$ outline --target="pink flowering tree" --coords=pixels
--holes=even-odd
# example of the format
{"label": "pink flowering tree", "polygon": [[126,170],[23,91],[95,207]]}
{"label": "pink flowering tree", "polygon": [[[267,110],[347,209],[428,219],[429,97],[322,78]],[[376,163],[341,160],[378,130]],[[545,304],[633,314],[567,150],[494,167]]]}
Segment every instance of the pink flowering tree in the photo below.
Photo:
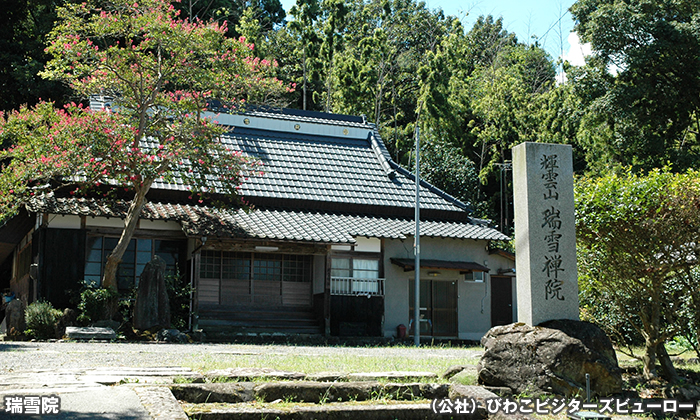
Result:
{"label": "pink flowering tree", "polygon": [[240,110],[246,102],[268,104],[289,88],[272,76],[276,63],[252,58],[252,44],[224,37],[225,27],[213,22],[180,20],[175,9],[167,0],[90,0],[80,4],[69,4],[59,9],[59,20],[49,38],[47,52],[53,56],[42,75],[47,78],[66,82],[79,97],[102,95],[111,98],[111,109],[95,111],[76,105],[57,110],[51,103],[42,103],[31,109],[23,108],[0,119],[0,141],[14,145],[0,153],[0,211],[7,216],[32,196],[61,188],[75,194],[98,186],[126,189],[132,198],[120,240],[107,260],[102,287],[116,289],[117,267],[134,232],[148,192],[155,180],[176,181],[189,187],[194,200],[213,192],[229,201],[239,202],[237,193],[242,177],[255,172],[255,162],[223,146],[218,139],[225,130],[207,110],[212,101],[233,111]]}

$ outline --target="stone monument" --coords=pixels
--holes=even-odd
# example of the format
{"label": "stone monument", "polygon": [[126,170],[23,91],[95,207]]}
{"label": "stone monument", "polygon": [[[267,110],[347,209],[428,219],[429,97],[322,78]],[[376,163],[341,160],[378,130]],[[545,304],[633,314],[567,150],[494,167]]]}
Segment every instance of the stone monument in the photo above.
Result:
{"label": "stone monument", "polygon": [[154,327],[169,328],[170,324],[170,310],[164,274],[166,269],[166,263],[162,258],[156,255],[151,261],[147,263],[140,277],[134,309],[133,324],[137,330],[146,330]]}
{"label": "stone monument", "polygon": [[515,394],[525,392],[533,394],[581,395],[586,386],[586,374],[590,375],[593,395],[602,396],[621,393],[622,377],[611,342],[599,327],[579,320],[578,290],[576,261],[572,150],[568,145],[536,143],[523,143],[513,148],[513,167],[515,210],[515,226],[518,323],[492,328],[481,340],[484,352],[477,369],[479,383],[492,386],[507,387]]}
{"label": "stone monument", "polygon": [[513,148],[513,172],[518,321],[534,326],[546,321],[558,319],[579,320],[577,272],[576,263],[572,149],[569,145],[525,142]]}

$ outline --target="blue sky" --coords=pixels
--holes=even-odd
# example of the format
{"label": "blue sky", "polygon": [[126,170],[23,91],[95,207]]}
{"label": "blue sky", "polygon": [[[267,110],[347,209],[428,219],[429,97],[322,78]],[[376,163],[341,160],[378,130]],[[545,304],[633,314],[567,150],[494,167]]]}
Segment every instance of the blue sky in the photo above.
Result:
{"label": "blue sky", "polygon": [[[578,64],[578,58],[582,52],[582,48],[578,43],[577,37],[570,34],[573,28],[573,21],[568,9],[574,2],[573,0],[492,0],[472,1],[444,0],[424,0],[430,9],[441,8],[448,15],[454,15],[459,17],[467,29],[471,28],[479,15],[492,15],[496,17],[502,17],[505,29],[516,34],[520,42],[533,42],[532,35],[537,35],[540,46],[547,50],[555,60],[562,55],[572,63]],[[295,4],[295,0],[282,0],[283,5],[287,11]]]}

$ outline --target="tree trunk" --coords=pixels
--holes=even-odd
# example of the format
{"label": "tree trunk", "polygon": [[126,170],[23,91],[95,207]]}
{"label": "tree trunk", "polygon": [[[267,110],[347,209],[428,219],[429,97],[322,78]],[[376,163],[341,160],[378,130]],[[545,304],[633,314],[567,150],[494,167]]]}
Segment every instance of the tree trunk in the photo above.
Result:
{"label": "tree trunk", "polygon": [[657,349],[659,345],[663,345],[660,332],[661,328],[661,310],[658,297],[655,293],[652,293],[652,300],[650,303],[650,315],[647,322],[645,324],[646,334],[644,334],[645,342],[645,355],[643,356],[644,370],[644,376],[647,380],[652,379],[657,377],[656,364],[657,356],[659,356]]}
{"label": "tree trunk", "polygon": [[304,44],[303,51],[303,110],[306,110],[306,83],[307,79],[306,72],[306,48]]}
{"label": "tree trunk", "polygon": [[[645,326],[646,334],[644,334],[644,356],[642,360],[644,363],[644,378],[648,380],[658,377],[656,369],[656,358],[662,358],[664,354],[668,357],[668,354],[663,346],[664,341],[661,335],[661,308],[659,295],[653,290],[651,296],[650,308],[650,313]],[[657,351],[661,349],[663,353]],[[667,361],[670,363],[670,359]]]}
{"label": "tree trunk", "polygon": [[326,101],[325,112],[328,113],[330,112],[331,94],[331,80],[333,68],[333,55],[331,55],[330,59],[329,68],[327,76],[327,96]]}
{"label": "tree trunk", "polygon": [[656,366],[656,345],[654,345],[649,337],[645,337],[645,353],[642,358],[643,366],[643,372],[644,378],[648,380],[653,379],[657,377]]}
{"label": "tree trunk", "polygon": [[676,370],[666,349],[663,341],[657,345],[656,351],[661,367],[662,375],[669,383],[674,384],[678,383],[681,380]]}
{"label": "tree trunk", "polygon": [[117,281],[116,277],[118,266],[124,253],[126,250],[136,228],[139,217],[146,200],[145,196],[150,189],[153,180],[147,178],[136,192],[135,196],[131,203],[125,219],[125,227],[116,246],[112,252],[108,257],[106,262],[102,284],[102,288],[108,288],[117,291]]}

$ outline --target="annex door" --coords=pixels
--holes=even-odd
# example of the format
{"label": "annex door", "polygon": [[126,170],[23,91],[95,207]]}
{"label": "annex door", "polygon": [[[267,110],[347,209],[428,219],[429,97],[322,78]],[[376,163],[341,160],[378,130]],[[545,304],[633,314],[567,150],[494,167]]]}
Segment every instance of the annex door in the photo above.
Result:
{"label": "annex door", "polygon": [[513,309],[512,304],[512,277],[505,277],[491,276],[491,320],[492,326],[505,325],[512,323],[513,319],[512,313]]}
{"label": "annex door", "polygon": [[[420,334],[427,336],[441,336],[448,337],[457,336],[458,331],[457,314],[457,281],[421,280],[420,289]],[[411,325],[411,329],[409,333],[413,335],[414,295],[413,279],[409,286],[409,317]]]}

